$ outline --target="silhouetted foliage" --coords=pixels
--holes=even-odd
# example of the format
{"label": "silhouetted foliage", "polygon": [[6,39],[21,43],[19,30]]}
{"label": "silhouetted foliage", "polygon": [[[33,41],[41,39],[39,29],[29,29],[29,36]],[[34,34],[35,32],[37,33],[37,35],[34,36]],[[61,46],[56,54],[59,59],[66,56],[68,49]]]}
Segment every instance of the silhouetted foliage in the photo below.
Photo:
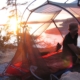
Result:
{"label": "silhouetted foliage", "polygon": [[[18,40],[19,42],[21,40],[21,36],[22,34],[20,32],[20,26],[16,32],[18,34],[15,35],[13,31],[9,31],[9,27],[10,27],[9,23],[11,19],[12,18],[16,18],[18,20],[19,17],[20,19],[21,15],[17,13],[19,13],[19,12],[17,8],[18,4],[20,6],[21,5],[25,5],[29,2],[26,1],[22,3],[17,3],[17,0],[6,0],[6,6],[3,6],[0,10],[6,10],[11,9],[9,10],[9,14],[8,17],[7,15],[8,19],[6,23],[2,25],[2,28],[0,28],[0,51],[2,49],[6,49],[7,48],[11,45],[15,46],[13,44],[9,43],[8,43],[11,38],[12,35],[16,37]],[[2,31],[3,31],[7,34],[4,36],[2,36]],[[17,43],[17,41],[12,42],[15,43]],[[26,23],[21,24],[23,25]],[[21,25],[20,23],[19,26]]]}
{"label": "silhouetted foliage", "polygon": [[[4,51],[8,48],[12,48],[12,46],[16,46],[12,43],[9,43],[10,38],[11,40],[11,35],[14,33],[10,33],[5,31],[6,33],[6,35],[4,36],[0,35],[0,46],[0,51]],[[2,31],[0,29],[0,34],[1,34]],[[15,41],[14,40],[14,42],[15,42]]]}

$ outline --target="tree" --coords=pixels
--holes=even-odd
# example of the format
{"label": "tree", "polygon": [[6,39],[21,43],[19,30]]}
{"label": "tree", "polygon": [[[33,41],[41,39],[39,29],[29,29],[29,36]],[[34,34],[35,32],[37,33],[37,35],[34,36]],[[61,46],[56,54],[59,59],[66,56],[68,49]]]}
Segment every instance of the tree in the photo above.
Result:
{"label": "tree", "polygon": [[[8,29],[11,27],[10,23],[13,18],[15,18],[17,22],[21,17],[22,15],[17,8],[17,6],[22,6],[27,4],[28,2],[27,1],[23,3],[17,3],[17,0],[6,0],[6,6],[3,6],[0,10],[2,10],[9,11],[9,15],[7,17],[8,19],[5,24],[1,25],[2,27],[0,29],[0,42],[1,46],[3,46],[4,48],[6,42],[7,43],[11,38],[11,36],[16,36],[17,40],[18,43],[19,41],[21,38],[20,39],[21,33],[20,32],[21,28],[20,24],[21,22],[18,23],[18,21],[16,26],[17,28],[17,33],[16,31],[17,35],[13,33],[15,32]],[[1,34],[3,30],[4,32],[5,30],[6,36],[2,36]],[[22,26],[26,23],[22,22],[23,23]],[[14,42],[15,42],[15,41],[14,40]]]}

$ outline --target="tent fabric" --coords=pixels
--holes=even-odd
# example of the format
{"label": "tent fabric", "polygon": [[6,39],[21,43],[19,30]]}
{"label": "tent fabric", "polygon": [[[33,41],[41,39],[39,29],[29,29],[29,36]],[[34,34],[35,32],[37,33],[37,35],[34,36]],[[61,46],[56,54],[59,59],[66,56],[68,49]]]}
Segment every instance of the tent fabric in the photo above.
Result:
{"label": "tent fabric", "polygon": [[73,65],[72,61],[72,57],[70,55],[65,57],[67,58],[65,59],[64,60],[61,56],[62,54],[63,53],[59,52],[55,54],[54,53],[54,52],[51,53],[54,55],[49,56],[49,54],[51,54],[50,52],[48,55],[44,55],[43,57],[45,60],[47,64],[47,65],[49,68],[52,74],[53,73],[58,72],[60,70],[71,68]]}
{"label": "tent fabric", "polygon": [[[62,51],[62,46],[56,53],[57,46],[58,42],[61,46],[63,41],[63,40],[65,36],[68,32],[68,27],[69,23],[74,22],[75,22],[79,24],[80,16],[79,17],[79,12],[76,12],[80,9],[79,8],[77,5],[77,2],[74,1],[74,3],[70,5],[69,3],[68,5],[69,0],[65,1],[66,0],[62,0],[64,1],[64,3],[60,3],[67,5],[66,8],[63,4],[62,7],[61,5],[57,3],[55,5],[54,0],[43,0],[43,2],[41,1],[40,5],[36,5],[34,4],[39,3],[37,2],[41,0],[37,0],[32,2],[31,5],[27,6],[25,13],[27,10],[28,16],[26,20],[25,21],[25,25],[23,25],[28,27],[24,27],[23,36],[22,34],[22,39],[19,44],[16,52],[14,56],[9,65],[5,71],[5,74],[8,74],[20,76],[24,77],[24,76],[28,77],[30,76],[30,72],[29,69],[31,65],[37,66],[38,68],[35,72],[37,75],[43,77],[43,76],[51,74],[63,69],[66,69],[73,66],[71,54],[70,56],[67,56],[70,62],[69,61],[67,65],[65,62],[62,58],[61,59],[61,52],[57,52],[59,51]],[[79,37],[78,39],[78,46],[80,46]],[[75,4],[77,7],[77,8],[75,8],[72,6]],[[80,38],[80,29],[78,33],[79,35]],[[33,5],[35,5],[35,6],[33,8]],[[68,3],[66,4],[65,4],[65,2]],[[29,14],[28,12],[29,10]],[[27,14],[26,15],[27,17]]]}
{"label": "tent fabric", "polygon": [[41,72],[43,72],[43,74],[46,74],[47,71],[49,74],[48,68],[47,70],[46,64],[42,58],[40,58],[40,55],[37,49],[38,48],[33,48],[33,46],[30,35],[29,35],[28,31],[27,31],[24,36],[24,40],[22,43],[21,41],[18,47],[17,51],[14,57],[8,67],[6,71],[5,70],[5,74],[15,75],[24,77],[25,74],[27,78],[27,75],[28,77],[30,73],[29,70],[29,66],[32,65],[38,66],[39,70],[38,70],[37,74],[41,75]]}
{"label": "tent fabric", "polygon": [[[55,55],[53,55],[58,53],[59,52],[55,53],[54,54],[55,50],[53,53],[49,53],[48,55],[43,55],[45,56],[41,57],[41,52],[39,51],[38,50],[35,45],[33,41],[32,40],[31,36],[29,35],[28,31],[27,31],[24,36],[24,42],[20,42],[20,44],[19,45],[16,53],[10,64],[5,72],[5,74],[16,75],[14,76],[18,75],[16,76],[22,76],[23,78],[23,74],[25,76],[26,74],[26,77],[30,76],[30,74],[29,69],[30,65],[34,65],[38,67],[38,70],[36,72],[37,75],[41,77],[44,75],[47,75],[51,73],[57,72],[59,70],[64,69],[70,67],[68,66],[73,67],[69,65],[73,64],[71,62],[70,61],[66,67],[64,62],[60,57],[61,54],[57,56],[60,56],[58,57]],[[49,57],[49,54],[53,54],[51,55]],[[58,66],[56,63],[56,62],[59,64]],[[24,44],[25,42],[25,46]],[[63,64],[63,68],[62,66]],[[52,69],[51,67],[52,65]],[[61,69],[60,67],[61,65]]]}
{"label": "tent fabric", "polygon": [[15,55],[11,61],[5,72],[5,74],[14,75],[21,76],[21,75],[26,73],[24,72],[28,73],[29,71],[29,66],[28,61],[26,55],[24,51],[24,47],[22,43],[24,42],[20,42],[20,43],[15,54]]}

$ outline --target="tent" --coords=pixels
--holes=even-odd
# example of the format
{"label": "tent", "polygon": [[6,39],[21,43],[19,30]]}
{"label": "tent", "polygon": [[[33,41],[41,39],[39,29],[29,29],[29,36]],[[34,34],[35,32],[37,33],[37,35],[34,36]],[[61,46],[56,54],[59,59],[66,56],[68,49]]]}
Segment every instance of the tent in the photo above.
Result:
{"label": "tent", "polygon": [[[37,68],[36,74],[42,77],[44,75],[50,75],[48,74],[57,72],[56,69],[58,66],[57,67],[53,67],[54,64],[51,63],[55,62],[55,65],[60,64],[56,62],[62,61],[62,59],[58,60],[58,58],[56,58],[56,55],[61,56],[60,54],[62,49],[62,47],[58,50],[56,51],[58,42],[61,46],[63,41],[63,40],[68,31],[68,27],[69,23],[74,22],[80,24],[80,8],[78,2],[78,0],[62,0],[62,2],[58,0],[54,1],[56,0],[35,0],[30,2],[29,2],[26,8],[25,8],[21,18],[22,24],[24,20],[25,21],[24,23],[22,39],[19,44],[16,52],[13,58],[10,63],[6,69],[3,73],[3,74],[7,75],[11,75],[20,76],[26,78],[24,77],[29,77],[31,75],[30,71],[30,67],[31,65],[39,67]],[[61,64],[61,65],[64,64],[64,69],[71,67],[72,65],[72,63],[67,64],[67,68],[65,65],[65,61],[64,60]],[[80,46],[79,38],[78,38],[78,46]],[[79,35],[80,38],[80,29],[78,33]],[[60,70],[62,70],[63,69],[61,66]]]}

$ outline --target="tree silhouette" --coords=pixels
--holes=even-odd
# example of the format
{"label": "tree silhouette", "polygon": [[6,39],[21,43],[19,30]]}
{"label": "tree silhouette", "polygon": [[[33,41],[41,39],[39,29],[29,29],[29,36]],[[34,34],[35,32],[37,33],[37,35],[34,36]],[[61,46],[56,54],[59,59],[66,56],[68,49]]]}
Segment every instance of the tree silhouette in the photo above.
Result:
{"label": "tree silhouette", "polygon": [[[1,25],[0,30],[0,49],[5,47],[6,44],[4,43],[6,43],[10,40],[11,36],[16,36],[17,42],[18,43],[19,42],[21,38],[19,37],[21,36],[20,33],[21,35],[20,30],[20,21],[17,26],[16,24],[17,30],[16,34],[18,35],[15,35],[14,32],[9,30],[10,26],[9,24],[11,19],[14,18],[16,18],[17,22],[18,20],[21,16],[21,14],[19,14],[19,12],[17,8],[17,6],[21,6],[20,5],[22,6],[27,4],[27,1],[23,3],[17,3],[17,0],[6,0],[6,6],[3,6],[0,10],[4,11],[2,10],[6,11],[9,10],[9,15],[7,17],[8,19],[6,23],[5,24],[1,24],[0,27]],[[4,36],[1,34],[3,30],[4,32],[5,30],[6,35]],[[15,40],[14,42],[16,42]],[[23,25],[23,24],[22,23],[22,25]]]}

